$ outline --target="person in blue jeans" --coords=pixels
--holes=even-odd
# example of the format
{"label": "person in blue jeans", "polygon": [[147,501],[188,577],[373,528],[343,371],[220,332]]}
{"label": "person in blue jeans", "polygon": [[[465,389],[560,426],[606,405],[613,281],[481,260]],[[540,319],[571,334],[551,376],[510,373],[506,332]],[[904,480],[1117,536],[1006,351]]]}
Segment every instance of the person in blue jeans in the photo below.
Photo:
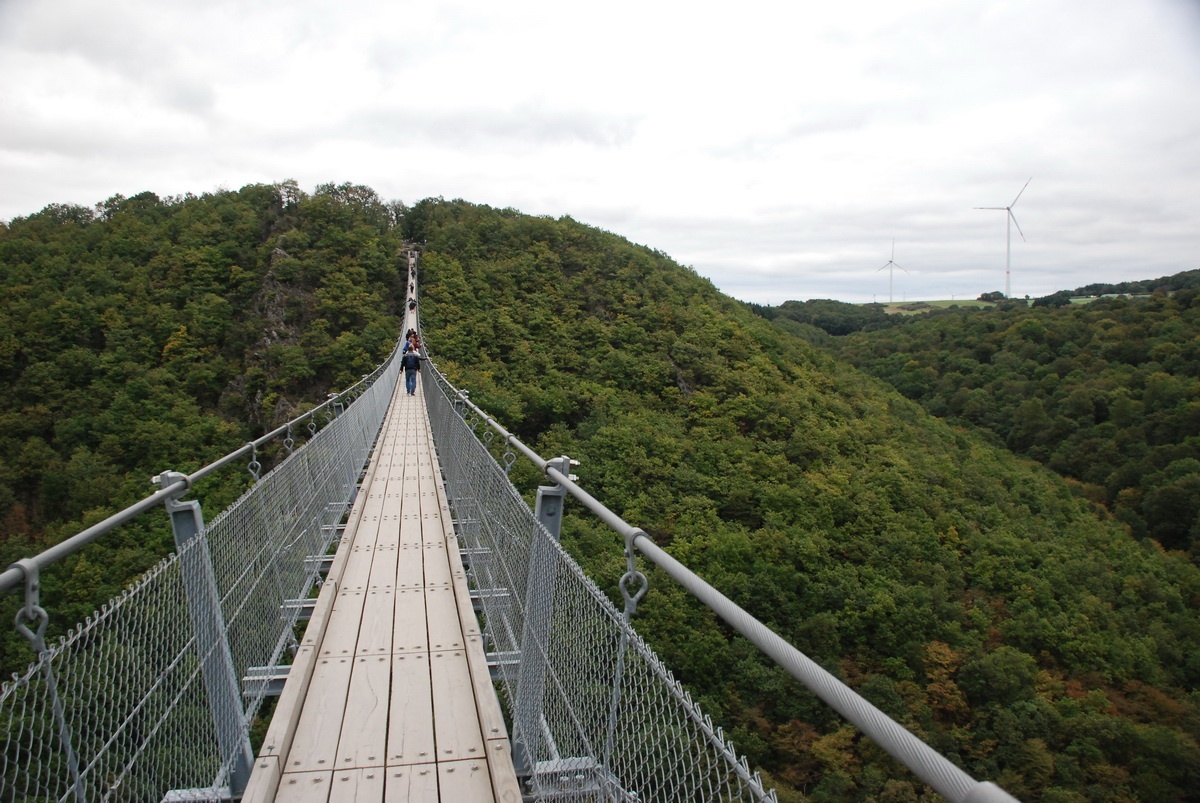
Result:
{"label": "person in blue jeans", "polygon": [[410,350],[403,354],[401,361],[401,365],[404,370],[405,375],[406,389],[408,395],[415,395],[417,374],[420,369],[420,364],[423,359],[416,350]]}

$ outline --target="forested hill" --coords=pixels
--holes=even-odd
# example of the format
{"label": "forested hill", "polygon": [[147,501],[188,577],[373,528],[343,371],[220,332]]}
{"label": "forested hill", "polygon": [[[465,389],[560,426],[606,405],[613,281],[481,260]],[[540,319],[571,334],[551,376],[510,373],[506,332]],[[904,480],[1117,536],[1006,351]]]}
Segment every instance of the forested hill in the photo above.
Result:
{"label": "forested hill", "polygon": [[1135,537],[1154,539],[1166,549],[1181,550],[1200,563],[1200,291],[1198,270],[1142,284],[1185,287],[1169,294],[1162,291],[1148,298],[1104,298],[1085,305],[1013,304],[990,310],[947,310],[897,322],[888,329],[823,340],[828,350],[886,381],[936,415],[982,430],[1015,452],[1036,459],[1068,478],[1077,494],[1095,502],[1124,522]]}
{"label": "forested hill", "polygon": [[[115,196],[93,208],[58,204],[0,226],[0,567],[45,548],[148,495],[150,477],[166,469],[192,472],[325,399],[328,391],[346,387],[380,362],[394,345],[404,291],[397,254],[403,237],[395,224],[400,207],[384,204],[368,187],[323,185],[310,195],[290,182],[195,197]],[[172,539],[165,516],[144,516],[43,576],[42,604],[52,613],[50,636],[64,632],[168,552]],[[249,474],[230,470],[196,486],[211,515],[244,489]],[[29,644],[10,626],[0,626],[0,672],[3,676],[29,663]],[[18,597],[0,599],[0,621],[11,624]]]}
{"label": "forested hill", "polygon": [[[396,250],[405,238],[424,242],[421,306],[427,345],[438,364],[478,402],[542,453],[578,457],[583,485],[742,605],[969,771],[1029,801],[1186,800],[1200,787],[1200,570],[1105,518],[1054,474],[928,414],[921,406],[757,316],[666,256],[566,218],[556,220],[441,199],[387,206],[363,188],[328,186],[309,197],[285,184],[190,199],[115,199],[94,220],[89,210],[54,208],[0,229],[0,258],[6,278],[0,338],[6,400],[1,446],[14,502],[65,531],[48,494],[80,494],[87,484],[55,485],[71,463],[128,466],[141,484],[149,474],[235,446],[272,420],[277,409],[358,373],[395,335]],[[662,577],[655,574],[635,621],[662,656],[788,800],[931,800],[931,793]],[[621,546],[608,530],[567,505],[564,542],[609,594],[624,567]],[[65,305],[26,346],[22,320]],[[62,321],[99,320],[80,341]],[[180,327],[186,328],[186,363],[173,366]],[[79,498],[77,519],[94,515],[98,499]],[[121,545],[128,552],[162,547],[138,543],[136,530]],[[58,425],[76,409],[86,410],[85,423]],[[76,577],[108,576],[94,565]],[[519,483],[537,484],[522,467]]]}

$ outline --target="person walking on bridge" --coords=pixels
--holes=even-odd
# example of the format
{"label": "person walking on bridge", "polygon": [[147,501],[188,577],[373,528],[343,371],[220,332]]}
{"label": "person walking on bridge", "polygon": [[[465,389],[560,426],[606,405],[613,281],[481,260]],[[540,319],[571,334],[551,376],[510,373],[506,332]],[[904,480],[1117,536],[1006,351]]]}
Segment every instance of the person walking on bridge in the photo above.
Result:
{"label": "person walking on bridge", "polygon": [[401,366],[404,370],[405,375],[406,389],[408,395],[415,395],[417,375],[420,369],[420,364],[423,359],[417,351],[414,349],[404,353],[401,359]]}

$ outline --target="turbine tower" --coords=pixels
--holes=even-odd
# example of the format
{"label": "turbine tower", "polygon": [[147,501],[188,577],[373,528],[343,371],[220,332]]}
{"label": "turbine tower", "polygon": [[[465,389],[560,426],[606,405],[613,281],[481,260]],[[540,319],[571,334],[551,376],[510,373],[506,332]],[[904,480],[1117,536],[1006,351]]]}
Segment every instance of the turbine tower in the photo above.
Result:
{"label": "turbine tower", "polygon": [[1011,298],[1011,227],[1015,223],[1023,241],[1025,240],[1023,234],[1012,210],[1032,179],[1031,177],[1011,203],[1005,207],[976,207],[976,209],[997,210],[1005,211],[1008,223],[1007,229],[1006,252],[1005,298]]}
{"label": "turbine tower", "polygon": [[893,237],[891,257],[887,263],[875,271],[878,272],[886,268],[889,269],[889,304],[893,303],[893,295],[892,291],[893,285],[894,268],[899,268],[907,274],[909,273],[908,271],[894,262],[894,246],[895,242]]}

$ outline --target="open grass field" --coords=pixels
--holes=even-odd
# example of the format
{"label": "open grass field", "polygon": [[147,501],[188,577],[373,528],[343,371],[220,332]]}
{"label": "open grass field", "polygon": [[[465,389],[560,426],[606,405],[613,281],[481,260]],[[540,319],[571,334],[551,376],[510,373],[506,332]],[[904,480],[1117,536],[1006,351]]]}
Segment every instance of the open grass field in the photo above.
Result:
{"label": "open grass field", "polygon": [[[956,306],[964,308],[986,308],[995,306],[994,302],[987,302],[976,299],[957,299],[953,300],[937,300],[902,302],[895,302],[888,304],[883,304],[884,309],[888,314],[911,315],[935,309],[946,309]],[[1069,302],[1073,305],[1079,305],[1088,304],[1101,298],[1114,296],[1103,296],[1088,296],[1072,297]],[[1120,297],[1135,299],[1149,298],[1150,294],[1120,294]]]}
{"label": "open grass field", "polygon": [[935,309],[944,309],[956,306],[964,308],[983,308],[995,306],[992,302],[986,302],[975,299],[958,299],[954,300],[940,300],[901,302],[896,302],[882,305],[888,314],[915,314]]}

